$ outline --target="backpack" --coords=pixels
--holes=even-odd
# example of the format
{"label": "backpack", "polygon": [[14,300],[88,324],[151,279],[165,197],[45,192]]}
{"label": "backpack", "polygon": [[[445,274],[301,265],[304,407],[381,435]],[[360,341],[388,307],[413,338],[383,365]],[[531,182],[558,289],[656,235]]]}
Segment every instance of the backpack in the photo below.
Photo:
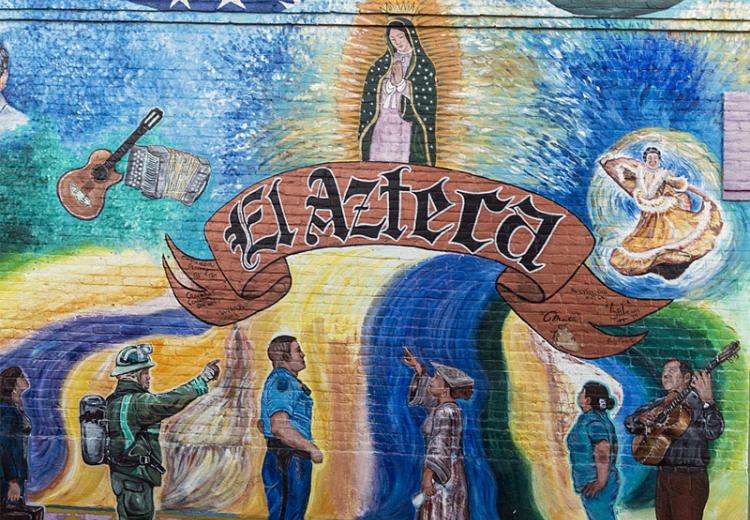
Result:
{"label": "backpack", "polygon": [[79,418],[81,434],[81,443],[82,457],[85,463],[91,465],[107,464],[109,460],[109,442],[106,399],[98,395],[86,395],[79,402]]}

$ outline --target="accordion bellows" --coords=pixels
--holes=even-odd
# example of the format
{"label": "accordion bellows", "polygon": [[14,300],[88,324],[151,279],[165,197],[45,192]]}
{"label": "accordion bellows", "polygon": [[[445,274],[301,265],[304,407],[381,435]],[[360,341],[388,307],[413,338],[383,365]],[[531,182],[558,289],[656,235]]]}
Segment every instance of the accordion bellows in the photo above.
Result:
{"label": "accordion bellows", "polygon": [[192,154],[157,145],[141,146],[136,145],[130,150],[125,177],[125,184],[138,189],[146,196],[152,198],[171,198],[189,206],[193,204],[202,194],[208,182],[211,170],[210,165],[207,160]]}

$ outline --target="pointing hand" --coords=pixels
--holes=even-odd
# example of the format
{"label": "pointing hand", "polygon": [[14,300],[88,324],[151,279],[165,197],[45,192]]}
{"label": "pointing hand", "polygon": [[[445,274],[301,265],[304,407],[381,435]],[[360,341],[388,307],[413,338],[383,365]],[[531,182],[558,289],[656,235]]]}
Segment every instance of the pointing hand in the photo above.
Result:
{"label": "pointing hand", "polygon": [[200,375],[202,377],[208,382],[218,379],[220,373],[219,360],[214,360],[206,364]]}

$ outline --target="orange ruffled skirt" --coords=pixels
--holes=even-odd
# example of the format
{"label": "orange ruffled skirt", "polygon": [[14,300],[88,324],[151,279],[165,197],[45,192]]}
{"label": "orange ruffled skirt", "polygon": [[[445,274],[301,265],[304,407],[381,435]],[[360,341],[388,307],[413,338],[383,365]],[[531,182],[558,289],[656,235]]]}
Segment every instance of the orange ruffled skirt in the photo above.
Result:
{"label": "orange ruffled skirt", "polygon": [[714,248],[723,223],[720,211],[716,203],[708,197],[693,189],[690,190],[703,200],[699,211],[691,211],[689,196],[685,193],[678,193],[670,189],[651,200],[641,198],[636,193],[635,198],[642,210],[641,216],[635,228],[611,254],[610,263],[617,271],[626,276],[634,276],[653,273],[668,279],[677,278],[696,260],[706,255]]}

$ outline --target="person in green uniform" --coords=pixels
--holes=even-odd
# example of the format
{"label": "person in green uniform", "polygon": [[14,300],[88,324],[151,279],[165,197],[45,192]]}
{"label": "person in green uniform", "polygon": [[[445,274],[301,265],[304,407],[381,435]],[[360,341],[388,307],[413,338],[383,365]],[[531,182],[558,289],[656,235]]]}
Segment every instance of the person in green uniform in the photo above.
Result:
{"label": "person in green uniform", "polygon": [[161,485],[162,476],[165,472],[159,442],[160,422],[178,413],[194,400],[209,391],[208,382],[218,379],[220,371],[217,360],[208,363],[197,377],[187,383],[168,392],[157,394],[150,393],[150,368],[156,366],[149,355],[153,352],[153,346],[149,344],[127,346],[119,352],[111,376],[119,379],[115,391],[107,399],[107,412],[109,439],[109,463],[112,488],[117,500],[117,512],[119,520],[151,520],[154,516],[153,488]]}

